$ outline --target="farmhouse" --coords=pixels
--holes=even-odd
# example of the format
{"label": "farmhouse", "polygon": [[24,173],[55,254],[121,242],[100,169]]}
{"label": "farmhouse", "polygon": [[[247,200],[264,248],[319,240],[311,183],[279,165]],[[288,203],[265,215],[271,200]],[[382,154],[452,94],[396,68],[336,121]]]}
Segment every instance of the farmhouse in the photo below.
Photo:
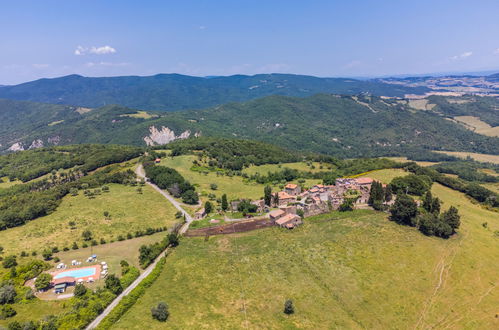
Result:
{"label": "farmhouse", "polygon": [[64,293],[68,285],[69,286],[75,285],[76,281],[74,277],[63,277],[58,279],[54,279],[51,283],[54,287],[54,293],[58,294],[60,293]]}
{"label": "farmhouse", "polygon": [[202,208],[196,212],[194,216],[194,217],[196,220],[200,220],[204,218],[206,215],[206,213],[205,208]]}
{"label": "farmhouse", "polygon": [[278,192],[279,204],[279,206],[286,206],[290,203],[294,202],[296,199],[296,197],[291,195],[284,191],[280,191],[282,192]]}
{"label": "farmhouse", "polygon": [[299,185],[291,183],[290,183],[285,186],[285,192],[292,196],[296,196],[300,194],[301,192],[301,188]]}
{"label": "farmhouse", "polygon": [[301,217],[295,214],[288,214],[284,216],[283,216],[276,221],[275,223],[281,227],[285,227],[286,228],[291,229],[298,225],[302,224],[302,222]]}
{"label": "farmhouse", "polygon": [[269,215],[270,219],[274,222],[281,217],[285,215],[285,211],[278,209],[279,210],[274,210],[269,213]]}

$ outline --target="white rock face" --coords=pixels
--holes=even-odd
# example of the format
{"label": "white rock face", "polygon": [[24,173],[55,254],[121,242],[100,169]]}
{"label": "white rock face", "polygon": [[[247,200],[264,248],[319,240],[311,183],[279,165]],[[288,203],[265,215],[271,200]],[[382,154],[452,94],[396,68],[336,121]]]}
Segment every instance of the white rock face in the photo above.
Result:
{"label": "white rock face", "polygon": [[43,141],[39,139],[33,141],[32,142],[28,149],[31,149],[42,148],[44,145]]}
{"label": "white rock face", "polygon": [[162,126],[160,131],[154,126],[149,127],[150,134],[143,139],[148,146],[161,145],[167,144],[173,141],[180,139],[185,139],[190,137],[191,133],[188,129],[178,136],[175,135],[174,131],[173,131],[167,127]]}
{"label": "white rock face", "polygon": [[57,145],[59,144],[61,139],[60,136],[55,136],[53,137],[49,137],[47,140],[48,143],[50,144]]}
{"label": "white rock face", "polygon": [[23,145],[21,144],[23,143],[15,143],[7,150],[12,151],[23,151],[24,149]]}

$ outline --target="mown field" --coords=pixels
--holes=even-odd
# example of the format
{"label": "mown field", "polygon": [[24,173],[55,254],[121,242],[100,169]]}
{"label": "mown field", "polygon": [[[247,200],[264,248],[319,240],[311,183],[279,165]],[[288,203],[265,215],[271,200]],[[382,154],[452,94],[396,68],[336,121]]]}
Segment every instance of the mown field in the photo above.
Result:
{"label": "mown field", "polygon": [[[252,328],[393,328],[398,329],[417,328],[498,328],[499,320],[496,316],[499,299],[497,288],[499,273],[495,260],[499,260],[499,237],[493,232],[499,230],[498,215],[472,203],[462,194],[436,184],[432,192],[444,201],[444,209],[452,204],[458,206],[462,215],[462,225],[458,235],[447,240],[425,236],[415,229],[398,225],[388,220],[386,214],[365,210],[360,210],[348,213],[334,213],[307,219],[304,225],[292,231],[276,228],[270,228],[238,235],[184,239],[174,253],[168,257],[166,266],[161,276],[131,310],[115,325],[115,329]],[[167,302],[172,314],[166,323],[153,322],[149,309],[161,301]],[[387,182],[390,178],[401,174],[388,171],[369,172],[370,177]],[[286,317],[282,312],[284,301],[289,298],[294,300],[296,314]],[[482,223],[489,222],[486,229]]]}
{"label": "mown field", "polygon": [[[176,221],[175,217],[176,209],[162,196],[146,185],[142,189],[143,193],[139,194],[136,187],[114,184],[110,184],[110,192],[103,192],[92,200],[84,196],[81,190],[77,196],[66,196],[56,211],[47,216],[36,219],[22,226],[0,231],[0,243],[4,248],[6,254],[35,251],[39,252],[48,247],[57,246],[61,251],[64,246],[69,246],[76,240],[81,247],[82,243],[82,232],[87,229],[91,231],[94,237],[98,242],[102,237],[107,241],[137,230],[143,230],[149,227],[155,228],[164,226],[171,227]],[[110,218],[106,219],[104,215],[105,211],[109,212]],[[72,220],[76,225],[74,230],[69,224]]]}

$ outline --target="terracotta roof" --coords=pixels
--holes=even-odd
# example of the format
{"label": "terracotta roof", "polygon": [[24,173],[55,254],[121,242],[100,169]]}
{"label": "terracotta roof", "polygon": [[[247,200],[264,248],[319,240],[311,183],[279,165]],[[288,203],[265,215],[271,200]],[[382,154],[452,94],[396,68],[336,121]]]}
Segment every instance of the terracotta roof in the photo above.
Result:
{"label": "terracotta roof", "polygon": [[279,210],[274,210],[269,213],[269,216],[274,217],[274,218],[282,215],[286,213],[282,210],[278,209]]}
{"label": "terracotta roof", "polygon": [[292,199],[295,197],[293,196],[292,196],[285,192],[281,191],[282,192],[278,192],[278,196],[280,200],[288,199]]}
{"label": "terracotta roof", "polygon": [[74,283],[76,281],[74,277],[63,277],[61,278],[55,279],[52,281],[53,285],[56,285],[64,283]]}
{"label": "terracotta roof", "polygon": [[372,184],[373,180],[372,178],[364,177],[360,178],[357,178],[356,181],[358,184]]}
{"label": "terracotta roof", "polygon": [[288,214],[284,216],[277,220],[276,219],[276,224],[281,225],[282,225],[290,221],[294,220],[298,216],[294,214]]}
{"label": "terracotta roof", "polygon": [[286,224],[286,227],[290,229],[293,228],[294,228],[294,224],[290,223]]}
{"label": "terracotta roof", "polygon": [[285,188],[290,189],[296,189],[298,186],[295,184],[290,183],[286,185]]}

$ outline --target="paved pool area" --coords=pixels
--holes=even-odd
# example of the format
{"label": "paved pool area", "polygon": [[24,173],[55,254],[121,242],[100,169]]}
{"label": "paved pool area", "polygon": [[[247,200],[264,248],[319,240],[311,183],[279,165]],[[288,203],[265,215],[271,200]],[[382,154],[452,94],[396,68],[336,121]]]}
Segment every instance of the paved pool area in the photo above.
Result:
{"label": "paved pool area", "polygon": [[94,281],[100,278],[101,265],[93,265],[95,266],[84,267],[80,268],[70,269],[60,271],[53,274],[53,279],[55,280],[66,277],[71,277],[78,281],[79,279],[83,279],[85,281],[92,277]]}

